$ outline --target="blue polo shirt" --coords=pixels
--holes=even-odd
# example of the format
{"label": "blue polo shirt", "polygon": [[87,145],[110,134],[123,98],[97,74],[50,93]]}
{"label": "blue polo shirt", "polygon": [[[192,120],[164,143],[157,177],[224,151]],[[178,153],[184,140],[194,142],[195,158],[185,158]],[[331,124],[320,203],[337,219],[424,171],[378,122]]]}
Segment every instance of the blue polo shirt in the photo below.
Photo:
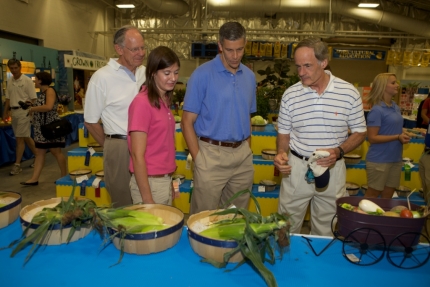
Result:
{"label": "blue polo shirt", "polygon": [[[380,127],[378,135],[397,135],[402,133],[403,125],[403,118],[400,111],[400,108],[392,100],[392,106],[388,107],[383,100],[379,105],[377,104],[372,107],[367,117],[367,127]],[[367,155],[366,160],[370,162],[381,163],[390,163],[402,161],[403,144],[397,140],[384,143],[374,144],[370,145]]]}
{"label": "blue polo shirt", "polygon": [[250,114],[256,111],[256,79],[254,73],[248,68],[241,63],[235,75],[233,74],[224,67],[219,54],[216,58],[198,67],[192,74],[187,84],[186,93],[183,109],[198,115],[194,127],[197,136],[210,138],[215,140],[224,141],[241,141],[246,139],[251,135],[250,120]]}

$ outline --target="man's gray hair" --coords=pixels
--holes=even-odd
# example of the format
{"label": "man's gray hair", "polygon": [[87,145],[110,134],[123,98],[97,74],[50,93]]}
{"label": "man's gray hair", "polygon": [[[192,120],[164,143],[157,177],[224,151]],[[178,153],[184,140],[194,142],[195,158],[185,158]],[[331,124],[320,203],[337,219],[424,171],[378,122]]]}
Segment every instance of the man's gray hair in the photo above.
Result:
{"label": "man's gray hair", "polygon": [[314,54],[315,56],[320,62],[324,60],[328,60],[329,56],[328,47],[326,43],[317,38],[307,38],[299,42],[295,49],[295,50],[294,54],[299,48],[304,47],[312,48],[314,50]]}
{"label": "man's gray hair", "polygon": [[125,39],[125,35],[127,31],[132,30],[136,30],[143,35],[139,30],[138,28],[132,25],[125,25],[116,31],[114,35],[114,40],[113,38],[114,45],[124,46]]}

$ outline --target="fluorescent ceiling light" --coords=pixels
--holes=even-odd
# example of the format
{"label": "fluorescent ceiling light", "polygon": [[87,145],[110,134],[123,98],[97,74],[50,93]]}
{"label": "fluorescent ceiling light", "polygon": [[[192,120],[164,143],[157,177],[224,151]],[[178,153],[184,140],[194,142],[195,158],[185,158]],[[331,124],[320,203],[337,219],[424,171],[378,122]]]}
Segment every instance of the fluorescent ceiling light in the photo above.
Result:
{"label": "fluorescent ceiling light", "polygon": [[135,5],[133,4],[117,4],[116,6],[119,8],[125,9],[126,8],[135,8]]}
{"label": "fluorescent ceiling light", "polygon": [[361,1],[358,5],[358,7],[363,8],[375,8],[379,6],[379,3],[373,2],[375,3],[366,3],[366,1],[362,2]]}

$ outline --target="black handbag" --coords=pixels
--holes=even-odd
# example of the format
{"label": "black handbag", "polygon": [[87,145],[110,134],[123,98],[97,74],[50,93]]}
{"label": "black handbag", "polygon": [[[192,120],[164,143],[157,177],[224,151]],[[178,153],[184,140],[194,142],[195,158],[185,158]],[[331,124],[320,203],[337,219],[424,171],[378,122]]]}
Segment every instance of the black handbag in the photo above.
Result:
{"label": "black handbag", "polygon": [[48,140],[53,140],[59,138],[64,137],[71,133],[73,131],[72,126],[69,120],[62,118],[62,119],[54,121],[48,124],[42,125],[41,128],[41,132],[44,138]]}
{"label": "black handbag", "polygon": [[[52,140],[67,136],[69,134],[73,131],[72,125],[71,125],[70,121],[65,118],[61,118],[50,123],[41,125],[41,132],[44,138],[48,140]],[[43,122],[44,124],[46,119],[45,117],[45,113],[43,113]],[[55,90],[55,88],[54,90],[57,96],[57,94]],[[45,101],[46,103],[46,99],[45,97]]]}

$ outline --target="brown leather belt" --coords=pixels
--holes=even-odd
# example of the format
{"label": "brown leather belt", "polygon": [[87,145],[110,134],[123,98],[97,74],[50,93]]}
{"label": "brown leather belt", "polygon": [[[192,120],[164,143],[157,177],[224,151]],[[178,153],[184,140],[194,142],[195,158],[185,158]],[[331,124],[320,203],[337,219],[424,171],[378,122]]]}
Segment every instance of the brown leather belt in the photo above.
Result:
{"label": "brown leather belt", "polygon": [[243,142],[244,141],[234,142],[223,142],[215,140],[209,139],[211,138],[199,137],[199,139],[210,144],[226,147],[236,148],[240,146]]}
{"label": "brown leather belt", "polygon": [[10,109],[14,110],[22,108],[20,107],[10,107]]}
{"label": "brown leather belt", "polygon": [[125,135],[120,135],[118,134],[108,135],[106,133],[105,137],[107,138],[111,138],[118,139],[127,140],[127,136]]}
{"label": "brown leather belt", "polygon": [[158,178],[171,177],[173,175],[173,171],[172,173],[166,174],[152,175],[148,175],[148,178]]}

